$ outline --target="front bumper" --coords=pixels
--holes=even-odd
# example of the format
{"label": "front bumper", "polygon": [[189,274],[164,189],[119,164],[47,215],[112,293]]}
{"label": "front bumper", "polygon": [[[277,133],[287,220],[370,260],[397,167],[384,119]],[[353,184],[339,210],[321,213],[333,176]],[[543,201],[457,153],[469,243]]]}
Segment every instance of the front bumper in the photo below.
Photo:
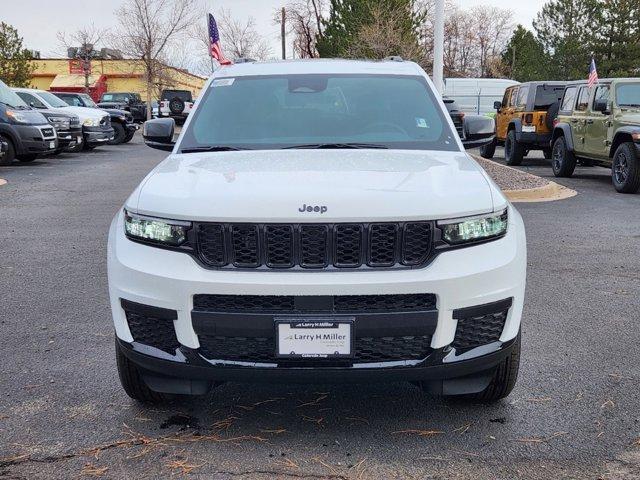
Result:
{"label": "front bumper", "polygon": [[82,127],[73,128],[66,130],[57,130],[58,140],[58,146],[63,149],[68,148],[72,148],[79,144],[83,143],[83,138]]}
{"label": "front bumper", "polygon": [[55,130],[52,126],[47,124],[42,126],[20,125],[15,125],[14,128],[18,135],[18,141],[16,145],[17,155],[40,154],[46,154],[55,151],[58,147],[58,139]]}
{"label": "front bumper", "polygon": [[110,127],[83,127],[84,142],[88,145],[92,146],[105,144],[114,138],[114,130]]}
{"label": "front bumper", "polygon": [[[108,267],[110,299],[116,334],[124,353],[143,368],[171,376],[219,381],[232,380],[280,379],[293,382],[296,378],[318,381],[325,379],[359,381],[371,378],[421,380],[451,378],[492,369],[508,354],[519,331],[524,298],[526,271],[525,231],[520,215],[510,206],[510,226],[507,235],[501,239],[475,246],[440,253],[426,268],[382,271],[324,271],[320,272],[280,271],[234,271],[204,270],[190,255],[135,243],[125,238],[122,212],[118,213],[111,226],[108,250]],[[411,323],[412,328],[423,328],[430,339],[428,356],[417,360],[353,364],[335,366],[311,365],[314,374],[308,375],[310,365],[299,368],[288,364],[220,361],[203,356],[202,335],[212,334],[204,331],[209,320],[194,312],[194,295],[294,296],[299,297],[423,294],[435,295],[435,308],[428,312],[421,312],[423,324]],[[123,301],[170,311],[169,323],[180,348],[170,353],[137,342],[130,329]],[[499,304],[508,301],[498,334],[490,343],[458,352],[452,347],[458,328],[460,312],[473,307]],[[238,315],[231,323],[239,336],[246,327],[245,337],[259,336],[248,316]],[[388,335],[396,326],[397,316],[389,314],[383,326]],[[151,312],[151,317],[159,318],[163,315]]]}

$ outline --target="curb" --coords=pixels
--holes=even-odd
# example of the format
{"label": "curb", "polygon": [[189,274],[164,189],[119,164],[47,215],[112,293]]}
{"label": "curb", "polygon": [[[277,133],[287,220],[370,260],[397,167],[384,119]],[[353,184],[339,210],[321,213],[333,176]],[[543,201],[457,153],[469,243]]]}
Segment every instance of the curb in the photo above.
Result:
{"label": "curb", "polygon": [[524,203],[545,202],[561,200],[573,197],[577,195],[577,191],[571,189],[558,184],[554,182],[551,182],[544,186],[530,189],[516,190],[503,190],[503,192],[511,202],[518,203]]}
{"label": "curb", "polygon": [[[569,198],[577,195],[577,191],[571,189],[558,184],[552,181],[548,181],[547,185],[526,189],[506,190],[502,190],[505,195],[511,202],[518,203],[527,203],[557,201]],[[498,167],[505,169],[513,170],[525,175],[541,179],[547,181],[545,178],[539,177],[528,172],[524,172],[516,168],[487,159],[482,159],[482,161],[488,161],[494,164]],[[472,155],[477,161],[481,162],[476,155]]]}
{"label": "curb", "polygon": [[7,181],[1,178],[0,179],[0,186],[2,186],[8,183],[7,182]]}

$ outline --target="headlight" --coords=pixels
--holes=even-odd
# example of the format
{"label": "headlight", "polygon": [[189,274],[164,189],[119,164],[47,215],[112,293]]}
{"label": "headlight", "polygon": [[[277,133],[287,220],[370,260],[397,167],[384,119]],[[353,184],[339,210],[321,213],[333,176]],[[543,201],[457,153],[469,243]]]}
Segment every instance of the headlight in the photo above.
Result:
{"label": "headlight", "polygon": [[6,114],[7,116],[12,122],[22,124],[27,124],[31,123],[31,119],[28,115],[23,112],[17,110],[13,110],[7,109]]}
{"label": "headlight", "polygon": [[170,220],[144,216],[130,213],[125,210],[125,231],[126,235],[134,239],[175,247],[179,246],[187,240],[187,232],[191,227],[191,223],[182,221]]}
{"label": "headlight", "polygon": [[439,221],[438,225],[442,231],[442,239],[451,245],[457,245],[485,240],[502,236],[507,232],[508,224],[508,217],[507,208],[501,212],[487,215],[451,220]]}
{"label": "headlight", "polygon": [[49,117],[48,118],[49,122],[55,126],[56,128],[67,129],[70,127],[70,121],[68,118],[62,117],[55,117],[51,116]]}
{"label": "headlight", "polygon": [[83,121],[83,126],[93,127],[99,125],[99,120],[88,118]]}

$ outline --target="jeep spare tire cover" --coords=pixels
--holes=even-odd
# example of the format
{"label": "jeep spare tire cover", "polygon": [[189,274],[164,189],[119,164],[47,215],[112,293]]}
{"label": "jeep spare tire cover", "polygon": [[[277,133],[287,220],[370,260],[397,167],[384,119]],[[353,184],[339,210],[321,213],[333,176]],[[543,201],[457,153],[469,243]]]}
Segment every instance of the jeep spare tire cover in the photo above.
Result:
{"label": "jeep spare tire cover", "polygon": [[545,123],[547,127],[549,130],[553,130],[554,126],[554,121],[558,115],[560,103],[559,102],[555,102],[548,108],[546,116]]}
{"label": "jeep spare tire cover", "polygon": [[180,114],[184,111],[185,107],[185,104],[183,100],[178,97],[175,97],[170,100],[169,107],[171,113],[176,114]]}

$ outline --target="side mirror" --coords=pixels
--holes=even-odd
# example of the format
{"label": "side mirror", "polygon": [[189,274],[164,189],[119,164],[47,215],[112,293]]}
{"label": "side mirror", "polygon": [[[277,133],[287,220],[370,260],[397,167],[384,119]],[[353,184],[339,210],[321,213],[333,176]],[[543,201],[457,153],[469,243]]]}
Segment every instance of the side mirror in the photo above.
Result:
{"label": "side mirror", "polygon": [[495,139],[495,123],[493,119],[488,117],[477,115],[466,115],[463,122],[463,131],[464,135],[462,141],[463,144],[466,149],[478,148],[490,143]]}
{"label": "side mirror", "polygon": [[146,145],[152,148],[167,151],[172,151],[175,145],[174,136],[175,126],[175,122],[173,118],[160,118],[146,121],[143,126],[143,137]]}
{"label": "side mirror", "polygon": [[604,114],[609,114],[610,112],[609,104],[608,100],[602,99],[596,99],[594,102],[593,110]]}
{"label": "side mirror", "polygon": [[494,103],[493,105],[495,110],[500,110],[502,106],[502,102],[500,101],[494,101]]}

